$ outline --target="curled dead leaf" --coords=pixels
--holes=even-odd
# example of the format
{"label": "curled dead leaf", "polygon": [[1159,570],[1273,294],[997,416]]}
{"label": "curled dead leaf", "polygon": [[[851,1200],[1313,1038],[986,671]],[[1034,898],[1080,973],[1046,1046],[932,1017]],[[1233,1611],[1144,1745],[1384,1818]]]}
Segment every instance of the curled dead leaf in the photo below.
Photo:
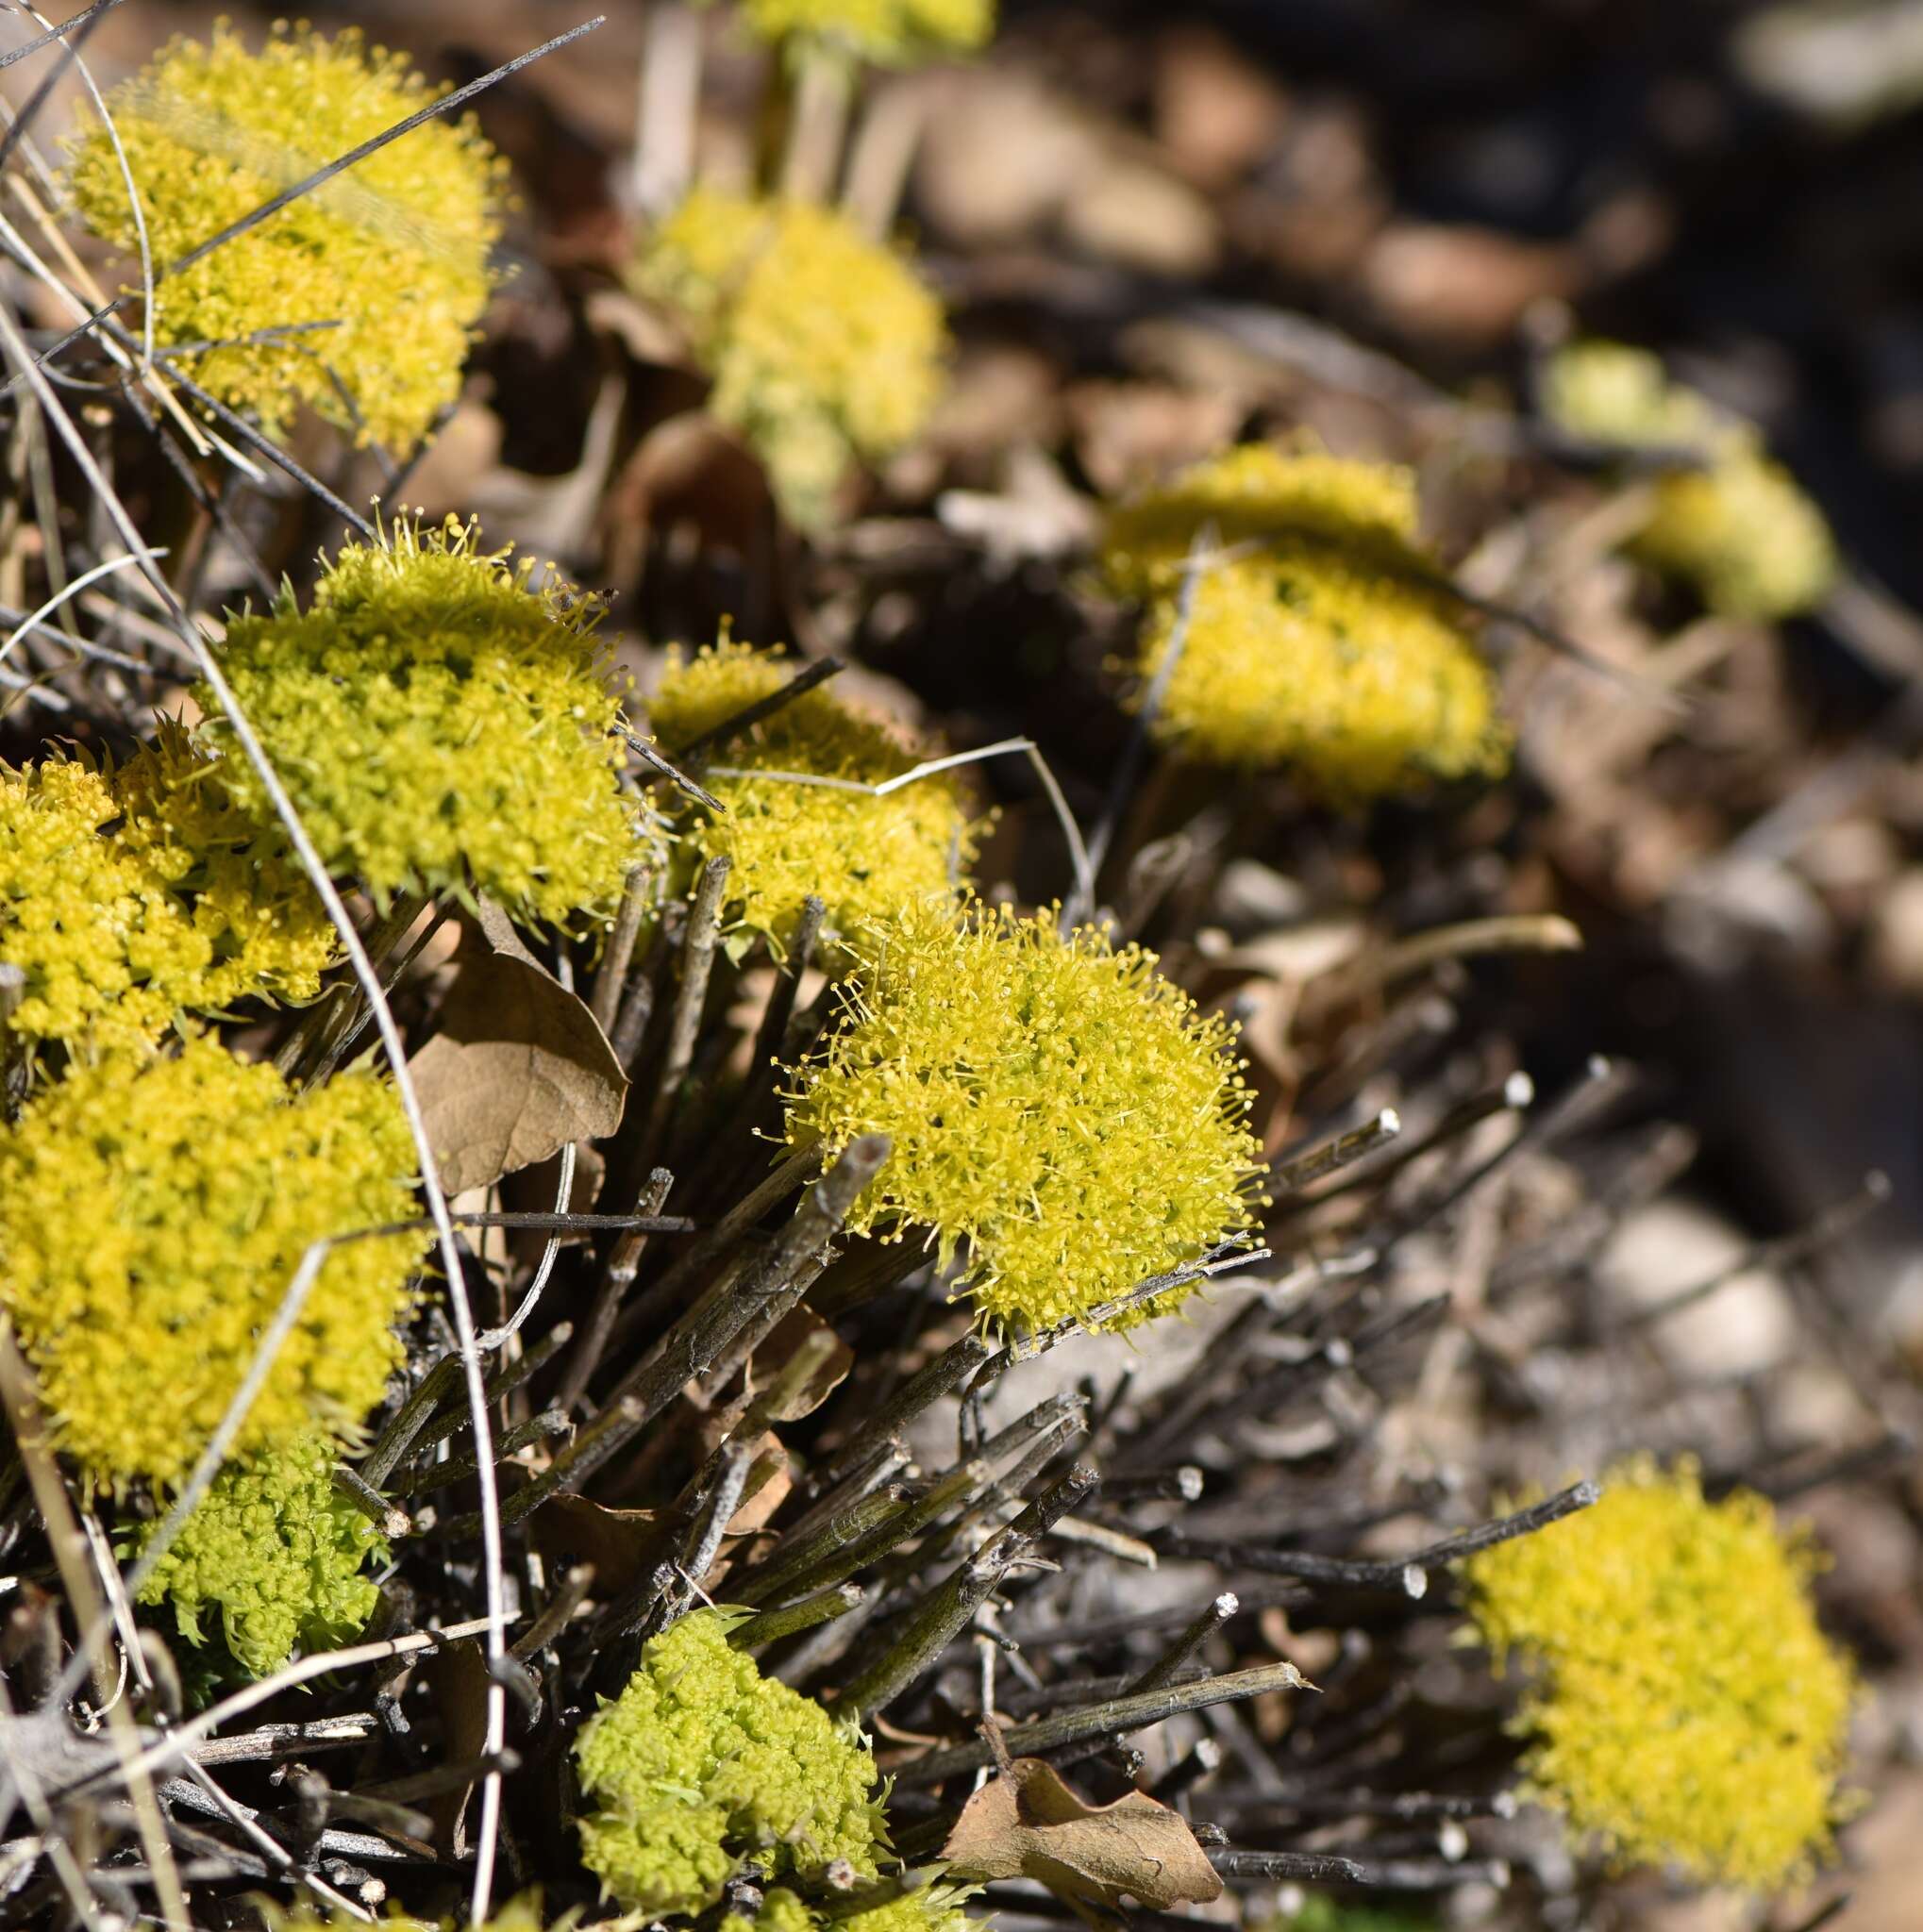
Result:
{"label": "curled dead leaf", "polygon": [[1017,1758],[970,1798],[940,1853],[957,1875],[985,1880],[1028,1876],[1081,1911],[1096,1907],[1112,1913],[1126,1894],[1150,1908],[1164,1909],[1183,1902],[1206,1903],[1221,1896],[1223,1883],[1180,1814],[1135,1790],[1106,1806],[1091,1806],[1041,1758]]}
{"label": "curled dead leaf", "polygon": [[493,950],[464,952],[440,1014],[438,1031],[409,1062],[443,1185],[450,1195],[490,1184],[507,1174],[552,1158],[569,1141],[604,1139],[620,1124],[627,1085],[616,1057],[587,1005],[523,954]]}

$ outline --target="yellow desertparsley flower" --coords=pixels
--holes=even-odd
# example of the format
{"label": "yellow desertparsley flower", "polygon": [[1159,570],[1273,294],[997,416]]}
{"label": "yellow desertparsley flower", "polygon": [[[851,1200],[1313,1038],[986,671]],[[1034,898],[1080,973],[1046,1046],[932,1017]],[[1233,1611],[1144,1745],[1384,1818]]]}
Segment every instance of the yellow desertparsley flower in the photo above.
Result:
{"label": "yellow desertparsley flower", "polygon": [[[280,1669],[299,1648],[309,1653],[338,1648],[363,1628],[378,1599],[378,1588],[363,1572],[368,1559],[386,1561],[388,1547],[359,1507],[342,1496],[333,1483],[336,1445],[324,1437],[309,1436],[227,1462],[142,1585],[138,1601],[149,1605],[171,1603],[179,1635],[197,1647],[207,1642],[202,1617],[215,1612],[226,1650],[244,1675],[259,1679]],[[157,1524],[133,1542],[136,1554]]]}
{"label": "yellow desertparsley flower", "polygon": [[[948,774],[933,774],[881,796],[753,774],[812,775],[863,784],[880,783],[911,770],[927,755],[888,722],[848,704],[829,689],[816,687],[785,705],[773,717],[718,749],[718,763],[749,776],[710,773],[705,782],[727,809],[719,817],[694,807],[683,836],[701,860],[724,854],[733,861],[728,882],[738,924],[781,950],[792,938],[805,897],[817,893],[826,904],[825,936],[835,941],[908,903],[954,890],[954,871],[973,858],[977,843],[960,788]],[[661,686],[647,703],[650,724],[669,755],[789,682],[794,668],[780,655],[726,639],[687,659],[673,652]]]}
{"label": "yellow desertparsley flower", "polygon": [[[290,1908],[270,1898],[259,1897],[249,1900],[258,1907],[268,1932],[343,1932],[366,1923],[339,1908],[324,1909],[307,1901]],[[543,1918],[540,1890],[521,1895],[500,1907],[477,1932],[571,1932],[580,1917],[579,1908],[571,1909],[549,1924]],[[471,1923],[465,1916],[429,1921],[390,1907],[390,1915],[378,1921],[380,1932],[471,1932]]]}
{"label": "yellow desertparsley flower", "polygon": [[[384,895],[478,889],[522,920],[605,922],[613,915],[629,868],[641,855],[642,809],[618,785],[626,758],[620,708],[594,628],[600,602],[564,588],[531,586],[532,561],[480,550],[474,526],[451,518],[438,530],[400,521],[381,541],[343,545],[303,612],[289,594],[269,613],[230,619],[222,667],[329,868]],[[226,749],[232,731],[203,686],[203,738]],[[230,758],[231,783],[257,813],[269,808],[251,773]]]}
{"label": "yellow desertparsley flower", "polygon": [[584,1863],[601,1881],[603,1896],[648,1916],[697,1912],[719,1899],[724,1882],[752,1854],[771,1877],[814,1874],[842,1858],[861,1876],[873,1878],[886,1837],[872,1756],[849,1726],[833,1722],[820,1705],[761,1674],[753,1659],[728,1646],[727,1633],[742,1613],[710,1609],[693,1613],[646,1644],[627,1687],[583,1726],[575,1747],[585,1807],[578,1822]]}
{"label": "yellow desertparsley flower", "polygon": [[917,434],[942,393],[947,337],[941,305],[896,251],[867,240],[846,217],[811,203],[747,200],[698,188],[649,238],[633,272],[640,291],[678,310],[713,385],[710,406],[717,419],[737,428],[761,458],[787,512],[800,525],[817,525],[828,518],[839,487],[855,461],[887,457]]}
{"label": "yellow desertparsley flower", "polygon": [[972,1922],[960,1907],[960,1900],[973,1894],[974,1887],[937,1883],[917,1888],[867,1909],[830,1919],[785,1887],[767,1890],[760,1911],[753,1920],[733,1912],[723,1918],[718,1932],[966,1932]]}
{"label": "yellow desertparsley flower", "polygon": [[1767,1501],[1747,1491],[1709,1503],[1693,1462],[1665,1473],[1645,1456],[1614,1472],[1597,1505],[1533,1535],[1491,1547],[1462,1565],[1471,1614],[1500,1668],[1514,1656],[1531,1674],[1517,1726],[1534,1740],[1525,1760],[1532,1793],[1623,1861],[1672,1864],[1694,1880],[1767,1891],[1798,1882],[1829,1848],[1852,1699],[1852,1670],[1817,1626],[1807,1586],[1819,1559],[1804,1537],[1780,1529]]}
{"label": "yellow desertparsley flower", "polygon": [[744,0],[744,14],[752,31],[764,40],[778,42],[794,37],[817,41],[864,59],[884,64],[903,64],[950,52],[971,51],[986,43],[995,31],[995,0]]}
{"label": "yellow desertparsley flower", "polygon": [[[116,1056],[72,1067],[0,1133],[0,1298],[37,1373],[55,1443],[94,1482],[113,1490],[137,1477],[173,1484],[191,1469],[241,1383],[308,1249],[315,1241],[412,1219],[413,1145],[391,1086],[370,1074],[344,1074],[313,1091],[291,1091],[271,1065],[244,1063],[207,1038],[168,1058]],[[404,1313],[424,1238],[412,1233],[348,1242],[330,1252],[239,1434],[236,1453],[246,1454],[316,1431],[351,1437],[401,1356],[392,1324]]]}
{"label": "yellow desertparsley flower", "polygon": [[1133,670],[1144,691],[1162,667],[1176,633],[1185,562],[1203,531],[1215,557],[1198,575],[1183,646],[1153,720],[1157,738],[1191,758],[1241,766],[1290,765],[1317,789],[1340,800],[1373,798],[1427,777],[1454,780],[1499,774],[1509,752],[1493,680],[1432,558],[1417,544],[1414,482],[1407,471],[1310,452],[1292,454],[1252,444],[1195,467],[1109,515],[1102,544],[1102,568],[1111,590],[1146,605]]}
{"label": "yellow desertparsley flower", "polygon": [[[499,232],[504,166],[468,118],[430,120],[163,281],[156,291],[156,333],[164,343],[222,342],[182,365],[204,388],[276,432],[301,401],[366,440],[410,445],[457,397],[470,341],[493,287],[488,254]],[[175,262],[285,188],[430,103],[438,92],[397,54],[365,46],[353,29],[327,40],[306,26],[279,26],[257,54],[223,21],[206,43],[176,37],[108,101],[139,192],[156,267]],[[93,123],[75,142],[69,183],[79,212],[96,233],[126,249],[138,240],[124,176],[104,127]],[[238,339],[307,322],[333,325],[260,341]]]}
{"label": "yellow desertparsley flower", "polygon": [[1545,374],[1542,401],[1548,418],[1565,431],[1609,446],[1695,451],[1705,458],[1702,468],[1669,470],[1652,480],[1650,511],[1630,543],[1631,550],[1654,570],[1695,585],[1709,608],[1725,615],[1769,620],[1794,616],[1820,603],[1835,580],[1839,566],[1833,539],[1820,509],[1767,453],[1755,425],[1721,411],[1697,391],[1669,380],[1659,357],[1612,341],[1583,341],[1558,351]]}
{"label": "yellow desertparsley flower", "polygon": [[[890,1136],[893,1158],[847,1217],[850,1229],[897,1241],[919,1229],[934,1242],[944,1268],[962,1257],[962,1282],[988,1322],[1035,1331],[1096,1309],[1146,1279],[1193,1260],[1247,1229],[1262,1152],[1245,1124],[1250,1098],[1232,1054],[1235,1030],[1159,975],[1154,956],[1086,927],[1062,937],[1053,916],[978,912],[958,919],[948,902],[914,906],[873,933],[867,967],[844,1000],[844,1024],[795,1075],[786,1128],[791,1142],[817,1137],[831,1155],[867,1132]],[[1122,1329],[1174,1307],[1190,1291],[1179,1288],[1104,1324]]]}
{"label": "yellow desertparsley flower", "polygon": [[0,764],[0,961],[21,967],[26,994],[8,1024],[21,1038],[110,1049],[154,1040],[184,1012],[214,1013],[247,996],[300,1002],[313,997],[338,943],[334,928],[278,830],[237,808],[219,761],[193,747],[177,723],[163,720],[157,741],[117,770],[58,756],[18,772]]}

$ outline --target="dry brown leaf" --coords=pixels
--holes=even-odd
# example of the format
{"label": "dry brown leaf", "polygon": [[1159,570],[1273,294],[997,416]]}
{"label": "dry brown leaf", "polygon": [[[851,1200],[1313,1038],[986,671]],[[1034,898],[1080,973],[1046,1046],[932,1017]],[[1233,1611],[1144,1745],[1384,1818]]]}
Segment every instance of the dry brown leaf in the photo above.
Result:
{"label": "dry brown leaf", "polygon": [[1141,1791],[1131,1791],[1108,1806],[1091,1806],[1040,1758],[1015,1758],[999,1775],[970,1798],[940,1854],[958,1875],[985,1880],[1028,1876],[1078,1908],[1095,1906],[1113,1911],[1126,1894],[1150,1908],[1164,1909],[1184,1902],[1208,1903],[1222,1894],[1222,1881],[1181,1816]]}
{"label": "dry brown leaf", "polygon": [[[767,1420],[776,1424],[801,1420],[820,1407],[846,1376],[854,1364],[853,1353],[828,1324],[804,1306],[798,1306],[778,1323],[755,1351],[751,1363],[755,1387],[776,1391],[778,1397],[767,1412]],[[795,1363],[805,1347],[809,1355],[804,1362]]]}
{"label": "dry brown leaf", "polygon": [[450,1195],[490,1184],[506,1174],[551,1158],[568,1141],[606,1138],[620,1124],[627,1084],[611,1048],[587,1006],[532,961],[503,950],[464,955],[442,1009],[438,1033],[409,1061],[443,1186]]}

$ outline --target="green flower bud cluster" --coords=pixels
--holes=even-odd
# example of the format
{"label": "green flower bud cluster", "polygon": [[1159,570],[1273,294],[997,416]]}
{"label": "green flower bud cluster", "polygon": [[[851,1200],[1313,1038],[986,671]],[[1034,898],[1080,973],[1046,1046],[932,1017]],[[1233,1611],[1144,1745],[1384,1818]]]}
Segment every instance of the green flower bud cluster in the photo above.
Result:
{"label": "green flower bud cluster", "polygon": [[248,1677],[270,1676],[294,1654],[338,1648],[360,1631],[377,1602],[378,1587],[362,1573],[367,1560],[386,1561],[388,1547],[359,1507],[342,1497],[332,1482],[336,1445],[311,1434],[226,1463],[144,1583],[138,1601],[152,1606],[171,1601],[178,1633],[195,1647],[207,1642],[203,1615],[217,1613],[226,1650]]}
{"label": "green flower bud cluster", "polygon": [[[1111,512],[1102,539],[1102,569],[1110,589],[1146,606],[1132,670],[1141,693],[1159,674],[1179,630],[1184,641],[1152,722],[1156,738],[1188,757],[1227,765],[1290,765],[1315,788],[1341,801],[1374,797],[1428,778],[1455,780],[1500,774],[1509,752],[1493,680],[1433,560],[1417,543],[1413,477],[1392,467],[1249,444],[1187,470],[1169,484]],[[1198,537],[1206,544],[1185,626],[1179,613],[1186,565]]]}
{"label": "green flower bud cluster", "polygon": [[762,459],[785,509],[800,525],[827,522],[840,486],[855,462],[885,458],[917,434],[942,393],[947,340],[942,307],[896,251],[870,241],[842,214],[809,203],[752,200],[698,188],[648,239],[632,276],[640,292],[677,310],[714,385],[709,406],[717,419],[738,429]]}
{"label": "green flower bud cluster", "polygon": [[[286,595],[270,613],[230,620],[222,668],[329,869],[387,894],[482,891],[521,920],[606,922],[617,906],[643,833],[641,808],[620,791],[622,717],[595,631],[598,600],[530,581],[533,562],[478,549],[475,527],[451,518],[439,530],[399,521],[380,542],[345,544],[323,575],[306,612]],[[252,773],[230,759],[232,788],[257,814],[271,809]],[[203,738],[225,751],[233,733],[203,686]]]}
{"label": "green flower bud cluster", "polygon": [[1631,551],[1655,570],[1693,585],[1712,610],[1733,617],[1778,620],[1810,609],[1826,596],[1839,571],[1833,538],[1819,508],[1767,453],[1756,426],[1721,411],[1697,391],[1669,381],[1659,357],[1609,341],[1583,341],[1558,351],[1545,374],[1543,397],[1546,413],[1560,428],[1589,441],[1624,449],[1668,449],[1705,458],[1702,467],[1668,470],[1652,480],[1649,512],[1632,540]]}
{"label": "green flower bud cluster", "polygon": [[1463,1564],[1471,1616],[1500,1668],[1513,1656],[1530,1672],[1517,1727],[1533,1740],[1525,1761],[1532,1794],[1624,1862],[1669,1863],[1693,1880],[1766,1891],[1796,1884],[1829,1848],[1854,1689],[1849,1662],[1820,1633],[1808,1592],[1819,1558],[1803,1536],[1781,1530],[1765,1499],[1741,1491],[1715,1504],[1704,1499],[1697,1468],[1686,1462],[1666,1473],[1644,1457],[1613,1473],[1600,1503],[1537,1534],[1497,1545]]}
{"label": "green flower bud cluster", "polygon": [[[816,1058],[794,1070],[786,1133],[792,1142],[818,1139],[832,1155],[864,1133],[890,1136],[894,1155],[848,1216],[850,1229],[895,1241],[920,1229],[936,1248],[942,1267],[962,1260],[962,1281],[988,1323],[1034,1330],[1093,1312],[1144,1280],[1192,1260],[1248,1228],[1262,1157],[1245,1122],[1251,1098],[1232,1054],[1235,1030],[1158,974],[1154,956],[1133,945],[1117,952],[1092,927],[1064,936],[1049,912],[1020,920],[1005,910],[957,917],[949,902],[912,907],[872,934],[866,965],[844,998],[844,1023]],[[1175,1307],[1189,1291],[1179,1288],[1101,1324],[1122,1329]]]}
{"label": "green flower bud cluster", "polygon": [[995,0],[744,0],[744,14],[753,33],[772,42],[796,38],[812,39],[875,63],[899,65],[948,53],[973,50],[986,43],[995,32]]}
{"label": "green flower bud cluster", "polygon": [[[237,1391],[310,1243],[412,1218],[413,1147],[399,1104],[385,1080],[355,1072],[307,1091],[290,1090],[272,1066],[244,1063],[207,1038],[170,1058],[114,1055],[71,1068],[0,1131],[0,1299],[36,1372],[55,1446],[72,1457],[90,1483],[117,1491],[135,1478],[176,1484],[192,1466]],[[401,1356],[392,1324],[405,1312],[424,1237],[411,1233],[345,1242],[329,1253],[238,1435],[238,1454],[288,1444],[312,1432],[350,1439]]]}
{"label": "green flower bud cluster", "polygon": [[[901,775],[928,755],[892,724],[819,686],[786,704],[769,719],[719,749],[718,759],[746,776],[710,774],[706,782],[727,809],[717,817],[697,807],[685,815],[682,842],[697,860],[727,855],[738,924],[782,950],[792,939],[804,899],[812,892],[826,902],[825,936],[837,941],[904,905],[954,891],[954,872],[973,859],[977,842],[960,787],[948,774],[934,774],[878,797],[861,791],[794,783],[792,774],[869,786]],[[726,639],[687,660],[676,653],[647,708],[652,727],[669,754],[787,684],[794,671],[782,657]]]}
{"label": "green flower bud cluster", "polygon": [[223,764],[192,744],[178,724],[163,720],[158,739],[117,771],[58,756],[18,772],[0,764],[0,960],[24,970],[26,995],[8,1024],[19,1037],[108,1050],[153,1041],[184,1013],[219,1011],[243,997],[310,1000],[337,948],[334,928],[278,830],[236,807]]}
{"label": "green flower bud cluster", "polygon": [[859,1876],[874,1878],[886,1838],[873,1758],[855,1733],[833,1723],[819,1705],[769,1677],[728,1644],[729,1612],[697,1610],[648,1643],[629,1685],[585,1724],[575,1745],[585,1807],[579,1823],[584,1861],[601,1881],[603,1895],[649,1917],[701,1910],[719,1900],[725,1881],[751,1854],[771,1877],[817,1875],[828,1863],[844,1858]]}
{"label": "green flower bud cluster", "polygon": [[[301,402],[365,440],[410,446],[457,397],[470,339],[492,291],[489,252],[499,232],[504,165],[467,119],[427,122],[176,274],[155,291],[155,333],[166,344],[217,343],[186,365],[205,389],[277,432]],[[222,22],[206,43],[178,37],[108,100],[143,211],[154,263],[173,263],[284,189],[433,101],[437,92],[398,55],[366,47],[351,29],[329,41],[305,27],[279,26],[258,54]],[[92,230],[125,249],[136,246],[138,232],[121,167],[104,125],[87,125],[74,145],[70,181],[75,203]],[[329,326],[243,341],[300,323]]]}

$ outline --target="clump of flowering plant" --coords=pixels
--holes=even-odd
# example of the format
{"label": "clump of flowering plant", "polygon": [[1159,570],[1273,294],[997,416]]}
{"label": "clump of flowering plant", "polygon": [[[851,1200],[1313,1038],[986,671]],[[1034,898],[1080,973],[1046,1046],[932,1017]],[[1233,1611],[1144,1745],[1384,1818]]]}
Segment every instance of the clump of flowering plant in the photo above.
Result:
{"label": "clump of flowering plant", "polygon": [[603,1895],[649,1917],[699,1910],[719,1900],[724,1882],[752,1855],[770,1877],[816,1874],[838,1859],[870,1879],[886,1839],[873,1758],[857,1734],[728,1646],[729,1614],[706,1609],[688,1616],[644,1646],[638,1668],[623,1692],[584,1724],[575,1747],[585,1805],[579,1823],[584,1862],[602,1883]]}
{"label": "clump of flowering plant", "polygon": [[[221,1420],[311,1243],[412,1220],[414,1151],[398,1101],[385,1079],[355,1072],[306,1091],[290,1089],[271,1065],[242,1062],[210,1039],[194,1040],[175,1057],[111,1056],[72,1067],[0,1132],[0,1299],[36,1372],[54,1442],[94,1484],[115,1490],[139,1477],[165,1486],[186,1475]],[[319,1432],[350,1439],[401,1356],[393,1325],[406,1309],[423,1237],[402,1233],[344,1241],[328,1253],[236,1440],[242,1455]]]}
{"label": "clump of flowering plant", "polygon": [[[432,119],[161,281],[155,291],[154,332],[166,344],[213,343],[188,365],[202,387],[277,431],[302,402],[365,440],[410,445],[456,398],[471,338],[493,287],[488,256],[499,231],[504,166],[470,120]],[[352,29],[328,40],[307,27],[279,25],[258,53],[222,22],[206,42],[176,37],[138,75],[109,97],[158,267],[176,262],[285,188],[431,103],[436,92],[397,54],[365,46]],[[69,179],[75,206],[96,233],[129,250],[140,236],[121,166],[104,125],[92,124],[75,141]]]}
{"label": "clump of flowering plant", "polygon": [[801,201],[756,200],[698,188],[648,238],[633,273],[638,289],[680,315],[698,358],[714,382],[710,406],[717,419],[738,429],[763,460],[785,508],[800,524],[827,521],[840,487],[855,463],[887,457],[917,434],[942,393],[947,339],[942,307],[897,251],[870,241],[839,212]]}
{"label": "clump of flowering plant", "polygon": [[248,996],[297,1002],[312,999],[338,946],[334,928],[277,828],[238,807],[229,785],[230,768],[192,744],[179,724],[162,720],[158,738],[119,768],[55,756],[19,771],[0,765],[0,958],[25,974],[24,997],[7,1024],[17,1037],[105,1050],[153,1041],[183,1014],[217,1012]]}
{"label": "clump of flowering plant", "polygon": [[[1250,444],[1196,466],[1111,513],[1102,539],[1102,569],[1110,589],[1146,607],[1132,669],[1141,692],[1155,681],[1179,637],[1181,644],[1152,719],[1156,738],[1189,758],[1239,766],[1286,765],[1336,799],[1370,798],[1427,778],[1454,780],[1498,774],[1509,751],[1493,681],[1437,563],[1418,544],[1413,478],[1393,467]],[[1186,620],[1182,615],[1184,575],[1196,574]]]}
{"label": "clump of flowering plant", "polygon": [[1769,458],[1756,426],[1716,408],[1704,395],[1669,380],[1659,357],[1609,341],[1583,341],[1560,350],[1546,371],[1543,404],[1555,425],[1594,443],[1671,453],[1681,466],[1663,471],[1650,485],[1649,511],[1632,539],[1631,550],[1653,569],[1694,585],[1709,608],[1729,616],[1771,619],[1790,617],[1819,604],[1836,579],[1838,564],[1834,541],[1821,511],[1782,466]]}
{"label": "clump of flowering plant", "polygon": [[[1154,956],[1085,927],[1064,936],[1049,912],[1023,918],[937,902],[910,908],[865,937],[863,966],[844,998],[844,1023],[816,1058],[794,1069],[787,1128],[790,1141],[819,1140],[832,1155],[864,1133],[889,1136],[895,1155],[849,1215],[849,1227],[893,1241],[917,1231],[935,1244],[942,1266],[962,1261],[962,1281],[989,1323],[1032,1330],[1092,1315],[1145,1280],[1193,1261],[1251,1226],[1262,1153],[1245,1123],[1250,1098],[1232,1053],[1235,1030],[1160,975]],[[1125,1328],[1175,1307],[1188,1291],[1179,1287],[1103,1322]]]}
{"label": "clump of flowering plant", "polygon": [[[268,613],[231,619],[221,661],[241,708],[259,735],[328,867],[380,895],[482,891],[521,919],[564,925],[610,919],[642,847],[643,810],[618,783],[626,760],[620,706],[594,627],[602,608],[594,597],[532,581],[533,562],[479,548],[475,526],[451,518],[437,530],[401,520],[379,541],[345,543],[321,577],[307,610],[287,595]],[[233,787],[260,816],[271,808],[251,771],[230,758]],[[204,686],[204,739],[226,751],[232,730]]]}
{"label": "clump of flowering plant", "polygon": [[179,1635],[196,1647],[209,1641],[202,1619],[214,1615],[226,1650],[245,1676],[270,1676],[299,1649],[311,1652],[337,1648],[360,1631],[376,1607],[379,1590],[364,1571],[369,1560],[385,1561],[388,1547],[359,1507],[342,1496],[332,1480],[337,1446],[325,1437],[308,1436],[227,1462],[155,1566],[139,1594],[144,1605],[170,1604]]}
{"label": "clump of flowering plant", "polygon": [[1711,1503],[1691,1463],[1665,1472],[1644,1457],[1612,1474],[1600,1503],[1540,1532],[1485,1549],[1463,1565],[1471,1616],[1500,1667],[1514,1657],[1530,1675],[1516,1725],[1533,1740],[1525,1760],[1532,1794],[1625,1862],[1669,1863],[1696,1881],[1769,1891],[1797,1882],[1829,1847],[1854,1688],[1849,1663],[1818,1629],[1808,1590],[1819,1558],[1803,1536],[1781,1530],[1765,1499],[1743,1491]]}
{"label": "clump of flowering plant", "polygon": [[[725,855],[732,861],[728,884],[740,927],[783,948],[792,937],[805,899],[813,893],[825,901],[825,936],[836,941],[908,903],[953,891],[956,872],[973,858],[977,844],[961,789],[947,774],[930,774],[881,795],[857,788],[880,784],[911,771],[925,755],[895,725],[819,686],[786,703],[767,720],[727,742],[717,755],[727,769],[706,781],[726,810],[716,815],[700,807],[689,812],[683,841],[700,859]],[[676,654],[648,706],[649,723],[670,754],[787,684],[794,669],[781,656],[727,640],[686,659]]]}

